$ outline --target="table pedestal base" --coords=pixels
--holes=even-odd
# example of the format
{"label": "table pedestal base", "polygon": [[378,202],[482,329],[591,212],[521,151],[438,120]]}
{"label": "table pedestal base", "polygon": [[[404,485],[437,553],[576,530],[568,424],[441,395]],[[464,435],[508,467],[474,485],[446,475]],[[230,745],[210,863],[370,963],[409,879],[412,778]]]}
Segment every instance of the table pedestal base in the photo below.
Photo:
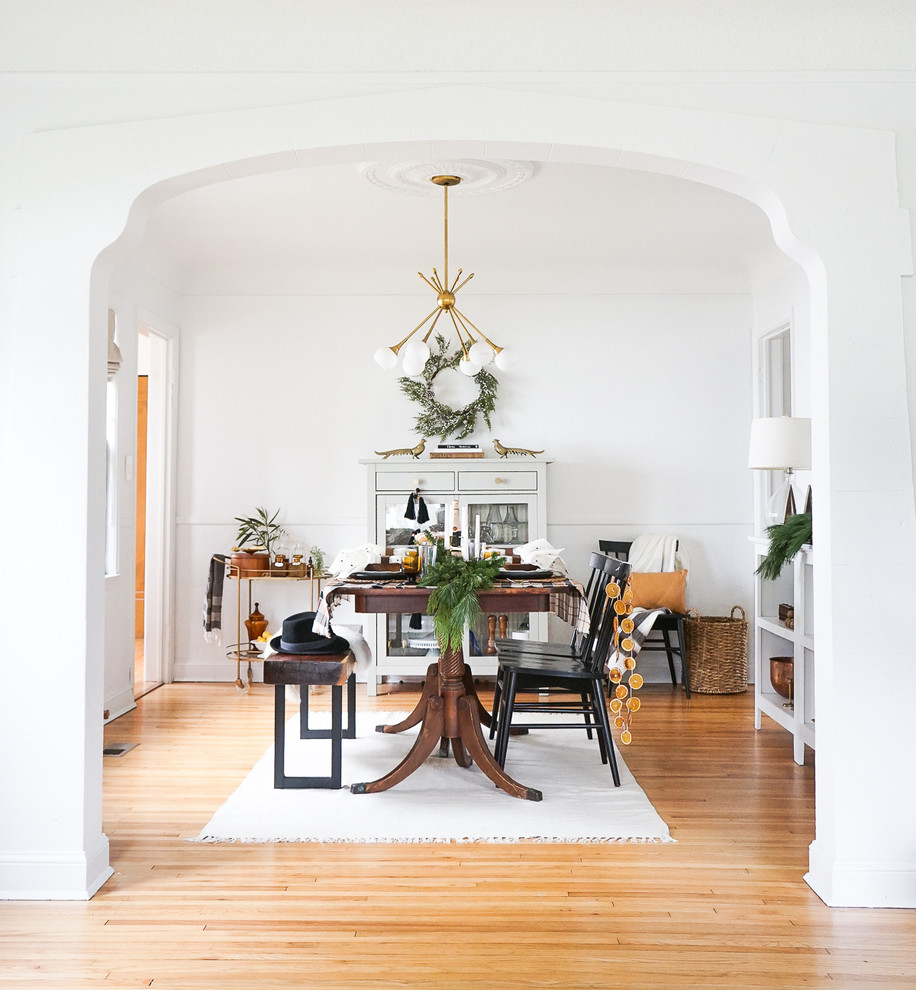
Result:
{"label": "table pedestal base", "polygon": [[389,773],[375,781],[350,785],[352,793],[374,793],[386,790],[404,780],[424,763],[438,743],[441,756],[447,756],[449,745],[459,766],[470,767],[473,761],[500,788],[513,797],[536,801],[543,799],[540,791],[519,784],[505,773],[491,753],[481,730],[481,724],[489,725],[490,717],[479,701],[470,673],[460,654],[445,653],[439,664],[429,666],[423,692],[413,712],[398,724],[377,727],[377,731],[396,733],[421,724],[419,735],[404,760]]}

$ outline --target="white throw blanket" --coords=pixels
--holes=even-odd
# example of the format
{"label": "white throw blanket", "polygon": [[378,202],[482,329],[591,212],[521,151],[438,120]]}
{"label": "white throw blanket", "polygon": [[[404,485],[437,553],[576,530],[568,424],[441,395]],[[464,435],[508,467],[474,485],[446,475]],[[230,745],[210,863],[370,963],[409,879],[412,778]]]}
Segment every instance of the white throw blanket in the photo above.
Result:
{"label": "white throw blanket", "polygon": [[628,556],[632,570],[636,572],[662,572],[689,569],[689,563],[686,552],[680,546],[680,542],[676,536],[664,534],[643,534],[633,541]]}
{"label": "white throw blanket", "polygon": [[[679,539],[675,536],[664,534],[645,534],[638,537],[633,541],[628,556],[632,571],[644,573],[669,572],[688,569],[688,560],[686,552],[681,548]],[[666,608],[647,610],[635,608],[631,615],[636,627],[632,636],[635,645],[631,655],[636,655],[650,633],[659,615],[668,614],[670,610]],[[622,659],[616,651],[611,658],[611,665],[620,662]]]}

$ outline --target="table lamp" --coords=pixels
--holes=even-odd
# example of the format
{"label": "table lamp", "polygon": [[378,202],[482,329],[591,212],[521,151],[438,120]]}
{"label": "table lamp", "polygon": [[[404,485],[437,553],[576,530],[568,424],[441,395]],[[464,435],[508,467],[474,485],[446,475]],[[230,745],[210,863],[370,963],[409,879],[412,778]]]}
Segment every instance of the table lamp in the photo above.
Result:
{"label": "table lamp", "polygon": [[793,470],[808,470],[811,466],[810,418],[782,416],[752,419],[750,436],[748,468],[760,470],[780,470],[785,472],[785,479],[769,499],[766,508],[766,526],[783,523],[788,516],[797,513],[792,481]]}

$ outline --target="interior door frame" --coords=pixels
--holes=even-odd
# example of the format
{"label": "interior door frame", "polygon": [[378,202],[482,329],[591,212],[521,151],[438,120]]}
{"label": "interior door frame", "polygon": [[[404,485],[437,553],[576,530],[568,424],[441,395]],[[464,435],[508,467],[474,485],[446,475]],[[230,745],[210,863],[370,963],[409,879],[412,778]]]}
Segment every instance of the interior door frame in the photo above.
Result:
{"label": "interior door frame", "polygon": [[178,334],[176,328],[155,316],[141,313],[138,320],[138,331],[149,338],[149,380],[147,450],[144,660],[146,680],[170,684],[173,677],[174,651],[174,575],[177,421]]}

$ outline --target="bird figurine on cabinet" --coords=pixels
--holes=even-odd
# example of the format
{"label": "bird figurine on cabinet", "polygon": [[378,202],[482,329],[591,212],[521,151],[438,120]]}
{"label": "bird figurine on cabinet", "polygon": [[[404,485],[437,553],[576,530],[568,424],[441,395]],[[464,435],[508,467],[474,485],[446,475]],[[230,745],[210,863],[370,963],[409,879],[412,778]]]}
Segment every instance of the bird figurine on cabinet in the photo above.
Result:
{"label": "bird figurine on cabinet", "polygon": [[544,450],[533,450],[521,448],[507,447],[503,446],[498,439],[493,439],[494,448],[500,457],[504,458],[510,455],[517,456],[536,456],[544,453]]}
{"label": "bird figurine on cabinet", "polygon": [[385,451],[373,451],[376,455],[386,459],[391,456],[412,456],[417,459],[425,449],[425,438],[422,438],[420,442],[412,448],[402,448]]}

